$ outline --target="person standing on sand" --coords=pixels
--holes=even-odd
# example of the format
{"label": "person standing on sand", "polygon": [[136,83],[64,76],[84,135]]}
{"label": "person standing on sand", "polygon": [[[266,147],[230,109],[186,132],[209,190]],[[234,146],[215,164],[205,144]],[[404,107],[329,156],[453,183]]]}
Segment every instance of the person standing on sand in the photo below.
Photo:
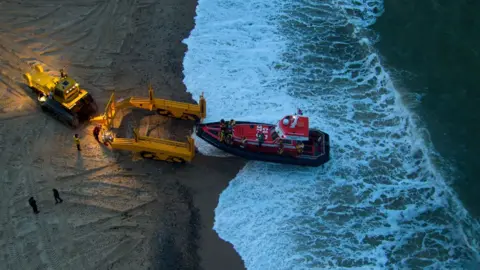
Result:
{"label": "person standing on sand", "polygon": [[52,189],[55,200],[55,204],[60,203],[61,203],[64,201],[60,198],[58,190],[54,188],[55,189]]}
{"label": "person standing on sand", "polygon": [[93,134],[95,138],[98,142],[100,142],[99,140],[99,136],[101,129],[101,128],[98,124],[93,130]]}
{"label": "person standing on sand", "polygon": [[77,147],[77,150],[80,151],[81,151],[80,142],[79,135],[77,134],[74,135],[74,140]]}
{"label": "person standing on sand", "polygon": [[60,77],[63,79],[67,77],[68,76],[64,69],[60,69]]}
{"label": "person standing on sand", "polygon": [[34,214],[38,214],[39,212],[37,207],[36,202],[33,197],[30,197],[29,201],[29,205],[32,207]]}

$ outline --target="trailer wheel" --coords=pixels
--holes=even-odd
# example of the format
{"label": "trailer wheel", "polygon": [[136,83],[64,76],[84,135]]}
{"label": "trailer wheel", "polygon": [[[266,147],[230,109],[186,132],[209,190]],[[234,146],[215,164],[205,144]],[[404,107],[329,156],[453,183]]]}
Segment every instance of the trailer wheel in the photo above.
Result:
{"label": "trailer wheel", "polygon": [[141,158],[148,159],[153,159],[155,158],[155,154],[151,152],[142,152],[139,154],[143,157]]}
{"label": "trailer wheel", "polygon": [[167,110],[157,109],[156,111],[158,115],[167,116],[169,115],[169,112]]}
{"label": "trailer wheel", "polygon": [[178,163],[184,164],[185,162],[185,160],[181,158],[175,157],[173,157],[172,160],[173,162]]}
{"label": "trailer wheel", "polygon": [[183,114],[181,118],[181,119],[188,120],[198,121],[199,119],[196,115],[188,114]]}

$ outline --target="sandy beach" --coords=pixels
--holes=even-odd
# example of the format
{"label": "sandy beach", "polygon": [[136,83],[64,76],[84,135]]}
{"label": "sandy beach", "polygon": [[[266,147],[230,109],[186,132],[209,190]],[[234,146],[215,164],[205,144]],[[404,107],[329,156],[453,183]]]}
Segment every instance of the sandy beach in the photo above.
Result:
{"label": "sandy beach", "polygon": [[[243,262],[230,244],[221,240],[212,228],[219,195],[245,163],[237,158],[217,158],[198,155],[192,164],[177,166],[156,161],[137,160],[131,153],[113,152],[98,144],[92,136],[92,126],[86,125],[74,131],[40,110],[31,92],[23,85],[22,74],[30,69],[33,64],[40,63],[53,72],[63,67],[86,89],[91,93],[102,109],[114,89],[117,97],[146,96],[148,82],[153,85],[157,97],[189,102],[199,98],[187,93],[183,83],[182,62],[186,47],[181,41],[188,36],[194,24],[196,0],[136,1],[62,1],[37,1],[7,1],[0,3],[0,163],[2,170],[0,176],[0,269],[244,269]],[[191,132],[193,124],[163,119],[161,136],[182,138]],[[75,132],[80,134],[83,151],[79,153],[75,148],[72,137]],[[40,213],[35,216],[27,202],[32,195],[37,202]],[[51,188],[57,188],[64,202],[56,205]]]}

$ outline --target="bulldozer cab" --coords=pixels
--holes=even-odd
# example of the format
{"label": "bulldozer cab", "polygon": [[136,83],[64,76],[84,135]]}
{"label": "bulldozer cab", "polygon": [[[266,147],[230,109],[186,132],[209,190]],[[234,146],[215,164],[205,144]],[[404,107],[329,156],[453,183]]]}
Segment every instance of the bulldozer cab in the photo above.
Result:
{"label": "bulldozer cab", "polygon": [[69,77],[64,77],[59,80],[55,87],[53,95],[55,100],[62,103],[68,103],[75,99],[78,95],[80,90],[79,89],[79,84],[73,79]]}

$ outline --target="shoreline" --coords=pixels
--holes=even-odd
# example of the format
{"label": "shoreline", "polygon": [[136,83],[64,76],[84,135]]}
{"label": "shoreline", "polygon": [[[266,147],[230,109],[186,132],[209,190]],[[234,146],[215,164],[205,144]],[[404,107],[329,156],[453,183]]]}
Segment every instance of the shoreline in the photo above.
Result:
{"label": "shoreline", "polygon": [[[43,2],[44,6],[24,6],[18,3],[4,3],[5,16],[0,19],[0,40],[3,44],[0,53],[2,76],[0,93],[9,103],[2,103],[0,123],[0,163],[6,174],[2,183],[1,220],[6,232],[0,236],[0,269],[34,269],[40,267],[63,269],[244,269],[243,261],[230,244],[222,240],[213,229],[214,213],[220,194],[246,162],[236,158],[222,158],[197,155],[192,164],[179,167],[157,161],[132,161],[132,154],[108,150],[95,142],[91,134],[91,125],[73,131],[50,116],[41,113],[29,91],[22,86],[22,73],[29,71],[31,63],[42,63],[47,69],[54,70],[67,66],[69,74],[93,95],[101,109],[115,88],[117,98],[132,96],[147,96],[148,83],[152,84],[156,97],[191,102],[192,97],[183,83],[183,60],[187,47],[182,42],[193,28],[197,0],[170,0],[160,3],[142,0],[133,5],[117,2],[93,2],[80,5],[73,1],[67,1],[60,7]],[[182,138],[191,133],[192,124],[167,119],[163,121],[161,135]],[[33,216],[27,202],[29,196],[34,196],[41,212]],[[79,154],[72,144],[72,133],[79,133],[83,150]],[[51,188],[59,189],[64,202],[58,205],[54,205]],[[72,12],[78,16],[64,16]]]}

